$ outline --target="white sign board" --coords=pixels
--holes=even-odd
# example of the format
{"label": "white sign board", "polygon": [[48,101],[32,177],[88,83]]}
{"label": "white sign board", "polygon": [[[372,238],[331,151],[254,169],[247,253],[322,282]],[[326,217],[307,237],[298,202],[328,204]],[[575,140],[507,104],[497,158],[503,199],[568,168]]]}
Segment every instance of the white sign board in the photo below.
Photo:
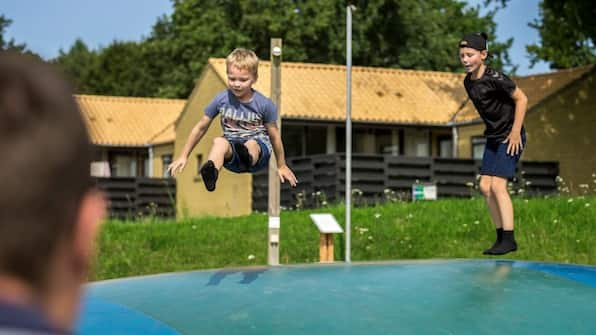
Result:
{"label": "white sign board", "polygon": [[343,233],[343,230],[336,220],[332,214],[310,214],[311,218],[321,233]]}
{"label": "white sign board", "polygon": [[412,185],[412,201],[421,200],[437,200],[437,187],[435,184],[425,183],[418,183]]}

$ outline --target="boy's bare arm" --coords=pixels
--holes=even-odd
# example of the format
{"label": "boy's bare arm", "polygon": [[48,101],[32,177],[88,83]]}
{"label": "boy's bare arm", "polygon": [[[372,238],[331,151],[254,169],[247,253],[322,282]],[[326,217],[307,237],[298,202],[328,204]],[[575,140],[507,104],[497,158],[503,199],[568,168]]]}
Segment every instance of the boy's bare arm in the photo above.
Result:
{"label": "boy's bare arm", "polygon": [[517,86],[512,95],[512,97],[515,102],[515,109],[514,122],[513,126],[512,131],[521,132],[521,130],[525,116],[528,101],[527,97],[523,91]]}
{"label": "boy's bare arm", "polygon": [[507,153],[511,155],[517,155],[523,149],[523,145],[521,139],[521,131],[527,108],[528,101],[526,96],[524,92],[518,87],[516,87],[512,95],[512,99],[514,100],[515,104],[515,108],[514,121],[512,129],[505,142],[508,143]]}
{"label": "boy's bare arm", "polygon": [[190,133],[188,138],[179,157],[173,162],[168,166],[168,170],[173,176],[177,173],[182,172],[187,162],[187,160],[190,154],[199,141],[200,141],[208,129],[213,119],[205,115],[204,115],[199,122],[195,125]]}
{"label": "boy's bare arm", "polygon": [[282,183],[286,180],[290,181],[291,186],[295,187],[297,183],[297,180],[293,172],[289,168],[286,163],[285,159],[285,155],[284,151],[283,144],[279,130],[276,123],[270,123],[265,125],[266,126],[273,149],[276,159],[277,166],[278,170],[278,174]]}

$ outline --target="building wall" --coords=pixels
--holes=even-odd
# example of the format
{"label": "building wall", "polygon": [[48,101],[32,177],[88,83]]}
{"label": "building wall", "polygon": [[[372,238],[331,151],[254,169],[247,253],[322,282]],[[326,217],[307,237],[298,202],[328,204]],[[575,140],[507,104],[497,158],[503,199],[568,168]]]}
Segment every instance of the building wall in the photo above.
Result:
{"label": "building wall", "polygon": [[[527,147],[522,157],[525,160],[550,161],[558,161],[560,165],[560,175],[574,193],[579,193],[579,184],[589,184],[591,188],[595,187],[593,173],[596,173],[596,75],[593,70],[589,75],[543,101],[527,113],[524,124],[527,131]],[[471,158],[471,136],[482,136],[484,129],[484,124],[476,124],[459,128],[459,158]]]}
{"label": "building wall", "polygon": [[[186,168],[177,178],[177,211],[178,217],[209,215],[222,216],[234,216],[250,214],[252,205],[252,176],[248,174],[234,174],[224,169],[221,170],[217,183],[217,189],[213,192],[207,192],[199,173],[199,163],[205,163],[214,138],[223,134],[218,117],[213,120],[209,129],[203,138],[190,155]],[[207,68],[203,73],[189,99],[182,116],[177,125],[176,130],[175,152],[174,159],[178,157],[192,129],[203,115],[204,109],[217,93],[225,89],[225,85],[212,69]]]}
{"label": "building wall", "polygon": [[458,158],[472,158],[472,151],[471,138],[475,136],[483,136],[484,131],[485,127],[483,123],[479,123],[477,124],[469,125],[461,127],[458,127]]}
{"label": "building wall", "polygon": [[555,96],[548,99],[528,113],[525,124],[528,143],[524,158],[528,160],[556,160],[560,162],[560,175],[573,191],[579,191],[578,184],[589,184],[592,188],[596,186],[592,181],[592,174],[596,172],[596,74],[593,70],[584,80],[579,80]]}
{"label": "building wall", "polygon": [[153,172],[152,177],[157,178],[163,178],[164,176],[163,155],[172,155],[173,157],[174,151],[174,143],[167,143],[163,144],[157,145],[153,147],[153,158],[152,162],[153,168]]}

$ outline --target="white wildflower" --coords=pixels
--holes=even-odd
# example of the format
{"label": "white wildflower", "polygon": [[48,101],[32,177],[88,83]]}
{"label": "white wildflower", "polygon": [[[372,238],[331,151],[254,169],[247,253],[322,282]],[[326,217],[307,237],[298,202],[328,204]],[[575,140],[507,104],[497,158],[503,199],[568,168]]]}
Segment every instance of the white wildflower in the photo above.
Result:
{"label": "white wildflower", "polygon": [[255,258],[255,256],[251,254],[249,255],[248,256],[248,260],[254,260]]}

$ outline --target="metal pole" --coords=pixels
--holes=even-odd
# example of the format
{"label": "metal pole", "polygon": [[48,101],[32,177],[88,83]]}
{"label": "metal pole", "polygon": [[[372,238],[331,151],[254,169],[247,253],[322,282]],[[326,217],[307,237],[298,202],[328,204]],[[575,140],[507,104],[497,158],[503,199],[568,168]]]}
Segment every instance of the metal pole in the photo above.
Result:
{"label": "metal pole", "polygon": [[[268,190],[268,213],[269,217],[268,224],[268,264],[271,266],[279,265],[280,220],[280,181],[277,172],[277,166],[276,159],[272,153],[269,163]],[[278,38],[272,38],[270,43],[271,75],[271,91],[270,98],[277,107],[278,111],[277,125],[281,134],[281,56],[282,40]]]}
{"label": "metal pole", "polygon": [[346,152],[345,175],[345,200],[346,204],[345,215],[345,260],[347,263],[351,262],[351,179],[351,167],[352,145],[351,103],[351,83],[352,53],[351,47],[352,39],[352,11],[356,8],[352,5],[348,5],[346,12],[347,16],[346,21],[346,79],[347,83],[346,92]]}

